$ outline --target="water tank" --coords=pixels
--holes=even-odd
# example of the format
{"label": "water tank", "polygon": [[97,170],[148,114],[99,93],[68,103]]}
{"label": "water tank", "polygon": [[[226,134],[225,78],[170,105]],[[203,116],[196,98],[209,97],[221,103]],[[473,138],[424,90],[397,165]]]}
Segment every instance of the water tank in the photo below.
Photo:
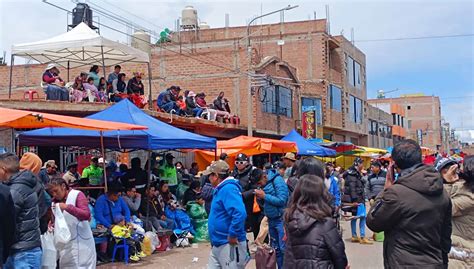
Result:
{"label": "water tank", "polygon": [[210,26],[206,23],[208,22],[201,22],[199,25],[199,27],[201,30],[210,29]]}
{"label": "water tank", "polygon": [[196,23],[198,22],[197,11],[193,6],[187,6],[182,10],[182,14],[181,27],[184,29],[192,29],[196,28],[198,24]]}
{"label": "water tank", "polygon": [[131,46],[138,49],[143,51],[149,54],[150,56],[151,50],[151,45],[150,47],[151,40],[150,36],[147,32],[143,31],[137,31],[133,34],[131,42]]}
{"label": "water tank", "polygon": [[93,15],[92,11],[88,5],[84,3],[78,3],[72,12],[72,25],[70,26],[74,27],[81,23],[81,22],[85,22],[88,26],[93,27]]}

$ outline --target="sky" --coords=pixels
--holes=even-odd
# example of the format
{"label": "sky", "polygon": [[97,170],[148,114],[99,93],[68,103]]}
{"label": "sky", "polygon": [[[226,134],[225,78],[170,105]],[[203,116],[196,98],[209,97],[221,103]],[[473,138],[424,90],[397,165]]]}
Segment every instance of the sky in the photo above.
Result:
{"label": "sky", "polygon": [[[395,91],[387,94],[387,97],[396,97],[401,94],[418,93],[440,96],[442,107],[442,115],[458,133],[464,141],[474,141],[474,1],[458,1],[454,0],[438,1],[423,0],[411,1],[358,1],[354,0],[338,1],[234,1],[215,0],[211,1],[156,1],[86,0],[90,5],[102,7],[120,16],[159,33],[166,27],[173,30],[177,18],[181,16],[181,10],[189,4],[197,8],[199,20],[207,22],[211,27],[223,27],[225,23],[225,12],[230,15],[230,26],[244,25],[254,16],[280,9],[290,4],[300,6],[285,13],[285,21],[294,21],[312,19],[315,11],[317,18],[326,18],[325,5],[329,5],[331,34],[336,35],[343,34],[349,39],[353,27],[355,44],[366,54],[367,84],[368,98],[375,98],[378,90]],[[55,8],[39,0],[0,0],[0,50],[9,53],[12,44],[35,41],[62,33],[66,30],[67,17],[66,12]],[[110,39],[126,42],[127,36],[108,29],[101,29],[101,34]],[[126,33],[126,27],[101,16],[100,22]],[[71,11],[75,5],[74,1],[56,0],[46,0]],[[257,21],[263,23],[276,23],[280,21],[279,13]],[[373,41],[383,39],[397,39],[434,36],[458,36],[458,37]]]}

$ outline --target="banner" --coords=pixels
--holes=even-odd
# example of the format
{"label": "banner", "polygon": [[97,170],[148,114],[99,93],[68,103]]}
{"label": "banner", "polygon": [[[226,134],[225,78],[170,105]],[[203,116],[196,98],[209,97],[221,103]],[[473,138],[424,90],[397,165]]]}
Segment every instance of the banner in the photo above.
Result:
{"label": "banner", "polygon": [[312,139],[317,137],[316,134],[315,116],[315,112],[316,111],[312,110],[311,111],[307,111],[302,113],[302,136],[307,139]]}

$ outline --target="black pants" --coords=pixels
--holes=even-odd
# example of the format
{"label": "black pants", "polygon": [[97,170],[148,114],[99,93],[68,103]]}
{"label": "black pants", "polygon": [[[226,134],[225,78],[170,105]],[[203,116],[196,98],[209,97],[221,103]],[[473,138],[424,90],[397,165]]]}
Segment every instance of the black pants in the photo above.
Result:
{"label": "black pants", "polygon": [[263,214],[260,212],[258,213],[252,213],[248,214],[246,222],[246,228],[252,232],[254,236],[254,240],[256,239],[259,233],[260,229],[260,224],[263,218]]}

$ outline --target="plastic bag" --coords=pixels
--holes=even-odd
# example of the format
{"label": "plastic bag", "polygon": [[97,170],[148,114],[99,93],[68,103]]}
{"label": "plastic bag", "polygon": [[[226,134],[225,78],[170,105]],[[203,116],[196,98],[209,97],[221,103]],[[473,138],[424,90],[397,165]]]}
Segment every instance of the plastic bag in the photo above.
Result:
{"label": "plastic bag", "polygon": [[55,218],[54,231],[54,241],[56,248],[60,250],[66,244],[71,240],[71,234],[64,216],[61,210],[58,205],[56,205],[54,211]]}
{"label": "plastic bag", "polygon": [[193,224],[195,228],[196,231],[194,235],[194,240],[198,242],[208,242],[209,240],[208,224],[208,220],[207,219],[203,219],[201,220],[193,220]]}
{"label": "plastic bag", "polygon": [[207,214],[205,210],[205,207],[195,202],[189,202],[187,206],[187,211],[189,215],[193,220],[200,219],[207,219]]}
{"label": "plastic bag", "polygon": [[142,249],[144,253],[148,256],[149,256],[153,253],[154,247],[153,249],[152,243],[150,238],[145,236],[143,242],[141,244]]}
{"label": "plastic bag", "polygon": [[149,238],[150,241],[152,246],[152,249],[154,249],[158,248],[161,244],[160,240],[158,238],[157,234],[153,232],[146,232],[145,234],[145,238]]}
{"label": "plastic bag", "polygon": [[44,233],[46,234],[41,235],[42,258],[42,267],[40,268],[47,269],[55,269],[56,267],[57,255],[57,251],[54,242],[54,237],[53,233],[49,232]]}

